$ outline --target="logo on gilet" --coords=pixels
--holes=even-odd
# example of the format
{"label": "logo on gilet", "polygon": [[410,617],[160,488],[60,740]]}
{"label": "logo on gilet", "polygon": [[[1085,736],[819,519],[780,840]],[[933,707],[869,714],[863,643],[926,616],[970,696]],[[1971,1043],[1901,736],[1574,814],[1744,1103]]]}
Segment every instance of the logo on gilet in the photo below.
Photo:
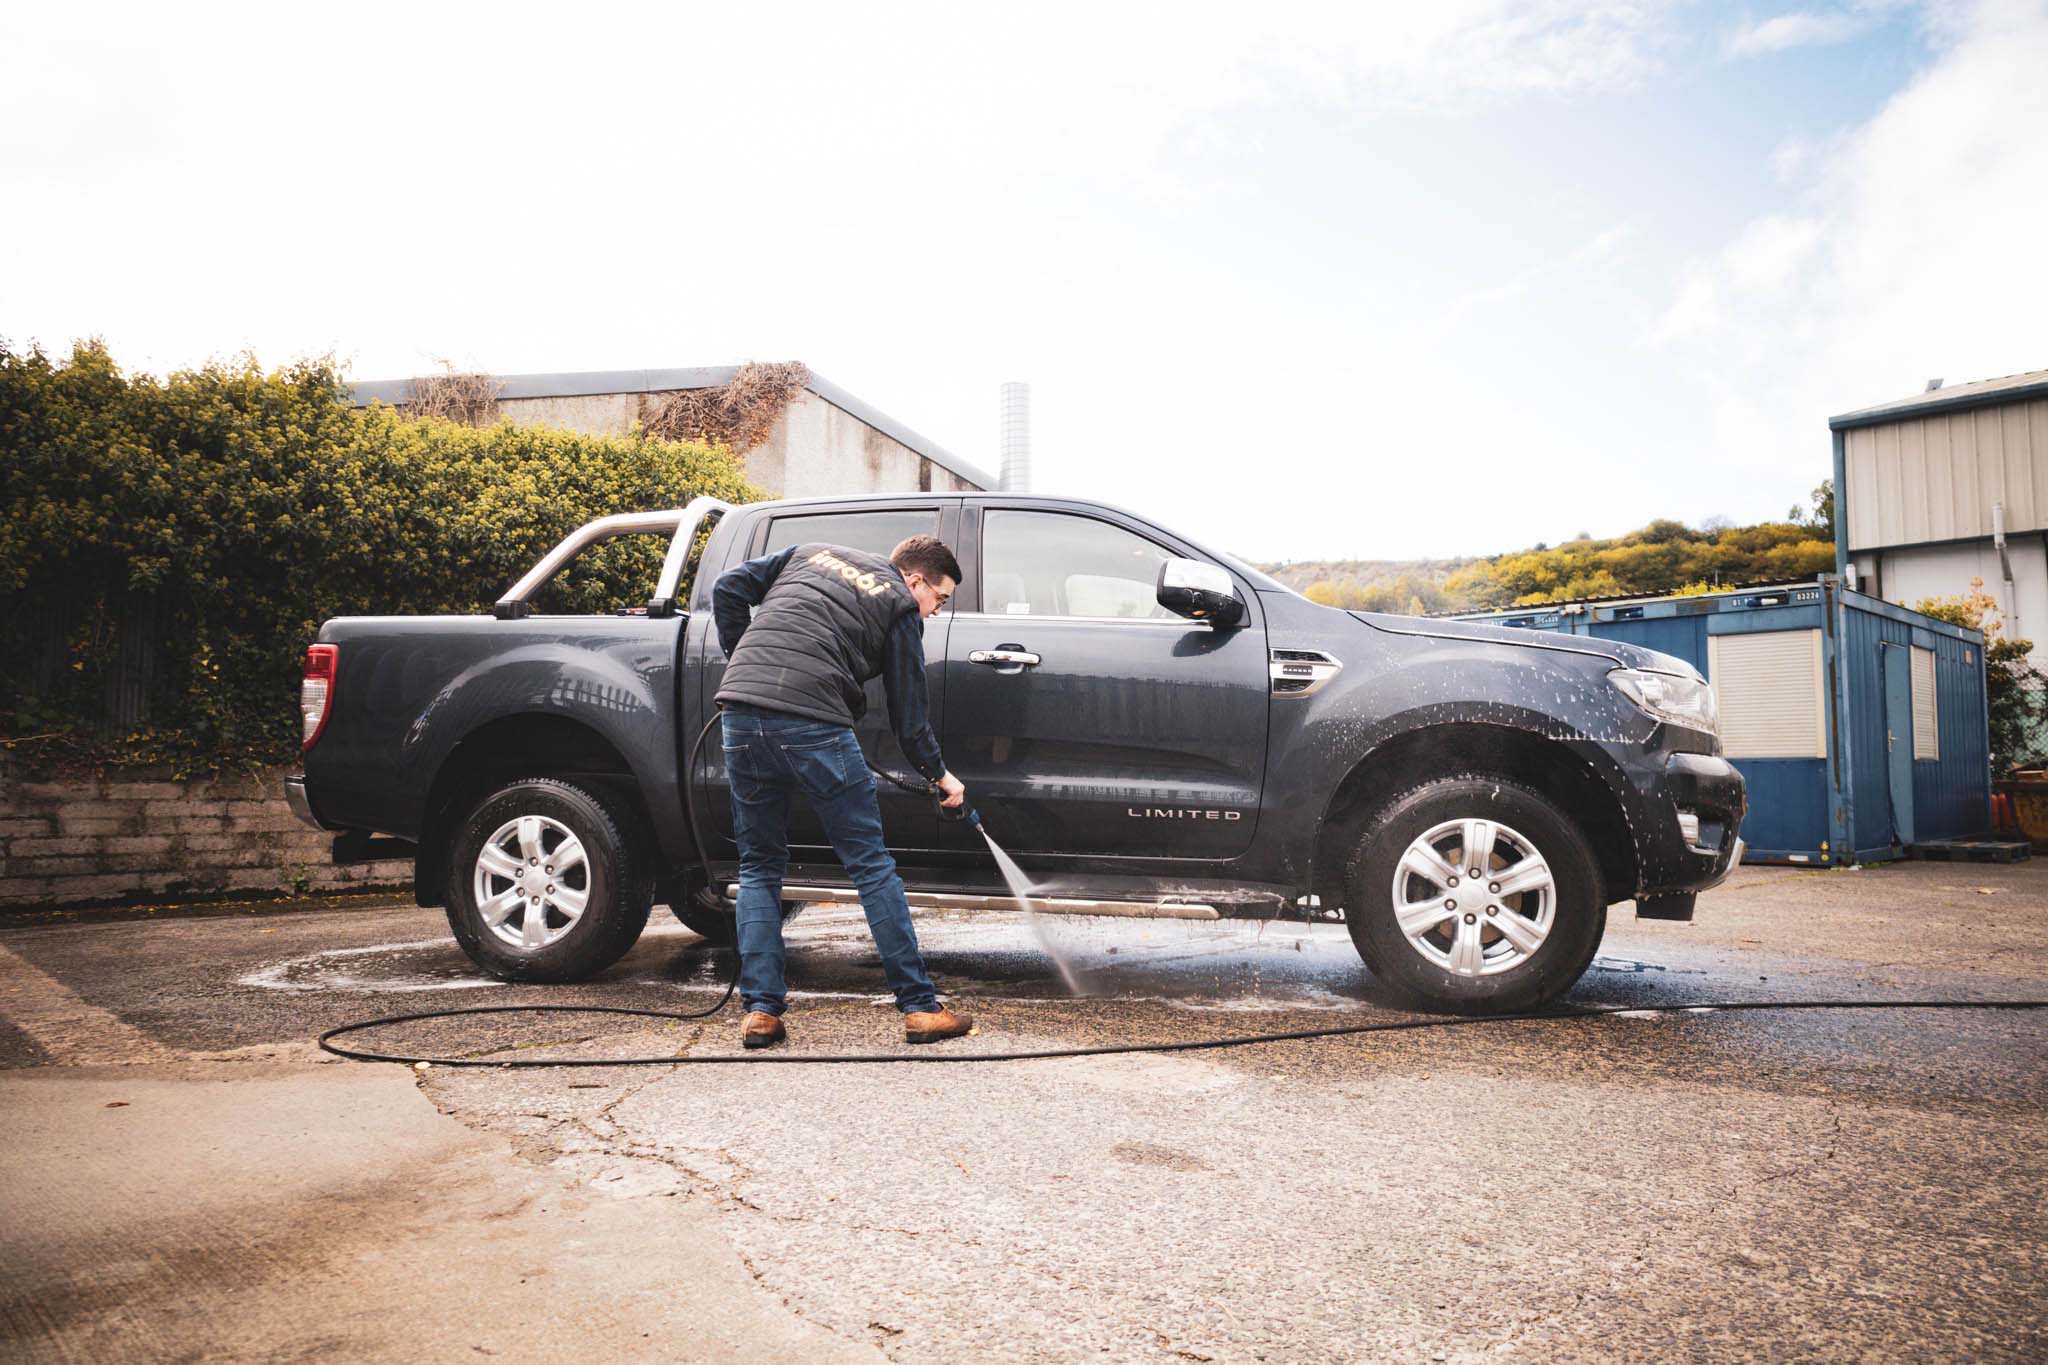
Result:
{"label": "logo on gilet", "polygon": [[845,580],[870,597],[882,595],[893,586],[890,582],[845,561],[827,550],[820,550],[809,558],[809,563],[824,570],[837,573]]}

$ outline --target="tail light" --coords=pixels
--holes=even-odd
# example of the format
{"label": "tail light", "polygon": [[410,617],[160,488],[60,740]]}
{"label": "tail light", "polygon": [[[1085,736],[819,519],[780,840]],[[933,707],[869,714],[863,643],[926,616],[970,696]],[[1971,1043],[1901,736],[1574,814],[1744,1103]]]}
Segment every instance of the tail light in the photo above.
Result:
{"label": "tail light", "polygon": [[338,659],[338,646],[331,644],[313,644],[307,648],[301,690],[302,750],[309,750],[319,739],[329,716]]}

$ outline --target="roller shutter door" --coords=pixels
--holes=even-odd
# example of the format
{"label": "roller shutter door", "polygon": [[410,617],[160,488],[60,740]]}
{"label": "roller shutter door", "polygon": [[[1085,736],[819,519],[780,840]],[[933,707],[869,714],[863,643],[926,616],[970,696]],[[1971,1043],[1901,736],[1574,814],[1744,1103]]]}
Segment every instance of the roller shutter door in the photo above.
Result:
{"label": "roller shutter door", "polygon": [[1815,630],[1709,636],[1709,681],[1717,695],[1724,752],[1730,758],[1825,758],[1825,746],[1821,631]]}

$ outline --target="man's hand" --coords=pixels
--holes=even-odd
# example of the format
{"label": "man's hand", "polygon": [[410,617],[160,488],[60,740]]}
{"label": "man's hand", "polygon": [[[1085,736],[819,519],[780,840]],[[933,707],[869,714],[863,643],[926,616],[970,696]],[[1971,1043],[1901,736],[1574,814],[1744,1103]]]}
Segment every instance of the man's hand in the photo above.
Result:
{"label": "man's hand", "polygon": [[964,801],[965,789],[963,784],[949,772],[945,772],[935,784],[944,797],[940,804],[947,808],[956,808],[962,805]]}

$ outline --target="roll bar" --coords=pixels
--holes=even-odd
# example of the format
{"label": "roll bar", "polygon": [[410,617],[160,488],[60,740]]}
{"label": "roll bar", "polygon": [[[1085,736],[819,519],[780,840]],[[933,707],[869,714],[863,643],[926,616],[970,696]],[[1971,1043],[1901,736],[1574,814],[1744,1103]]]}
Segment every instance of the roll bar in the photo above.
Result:
{"label": "roll bar", "polygon": [[521,619],[532,614],[529,598],[576,556],[594,544],[625,535],[672,532],[654,594],[646,606],[649,617],[672,617],[679,610],[676,595],[680,579],[698,534],[708,517],[731,511],[734,505],[709,496],[694,499],[683,509],[609,515],[587,523],[558,543],[495,603],[492,613],[500,620]]}

